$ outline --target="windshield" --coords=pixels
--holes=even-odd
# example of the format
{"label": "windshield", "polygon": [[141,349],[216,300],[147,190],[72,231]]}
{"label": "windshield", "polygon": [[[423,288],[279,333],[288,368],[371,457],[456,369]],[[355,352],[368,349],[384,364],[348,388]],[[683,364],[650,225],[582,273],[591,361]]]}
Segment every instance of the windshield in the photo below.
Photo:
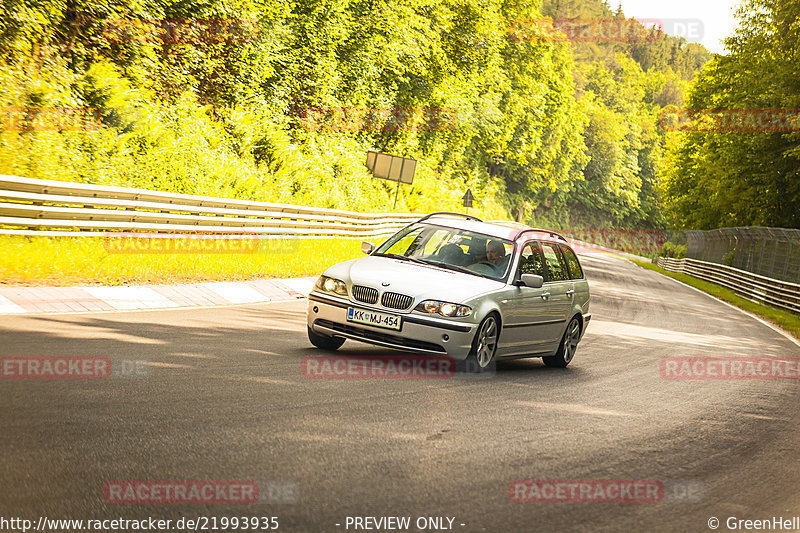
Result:
{"label": "windshield", "polygon": [[411,261],[417,261],[496,280],[505,279],[511,263],[513,245],[511,241],[492,237],[460,229],[420,224],[405,229],[382,244],[373,255],[394,257]]}

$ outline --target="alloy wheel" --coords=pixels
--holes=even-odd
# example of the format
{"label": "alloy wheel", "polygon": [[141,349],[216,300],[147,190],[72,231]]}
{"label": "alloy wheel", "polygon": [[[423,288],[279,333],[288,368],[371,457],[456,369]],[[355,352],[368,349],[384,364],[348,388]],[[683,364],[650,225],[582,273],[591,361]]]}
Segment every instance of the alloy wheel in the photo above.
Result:
{"label": "alloy wheel", "polygon": [[492,360],[497,346],[497,335],[498,331],[496,319],[491,315],[484,322],[481,327],[478,337],[478,345],[476,351],[476,358],[478,365],[482,368],[486,368]]}

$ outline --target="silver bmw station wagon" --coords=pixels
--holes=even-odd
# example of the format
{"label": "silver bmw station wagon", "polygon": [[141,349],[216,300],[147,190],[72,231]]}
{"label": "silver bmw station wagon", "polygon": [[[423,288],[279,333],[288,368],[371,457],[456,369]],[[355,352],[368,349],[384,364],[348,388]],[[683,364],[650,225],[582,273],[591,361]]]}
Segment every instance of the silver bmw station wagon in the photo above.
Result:
{"label": "silver bmw station wagon", "polygon": [[501,358],[541,357],[547,366],[565,367],[570,363],[589,322],[589,287],[576,253],[558,233],[513,223],[488,223],[471,216],[453,213],[433,213],[404,228],[376,248],[372,243],[362,242],[362,251],[369,256],[340,263],[327,269],[318,280],[309,296],[308,315],[308,335],[312,345],[325,350],[336,350],[348,339],[406,351],[451,357],[467,370],[484,371]]}

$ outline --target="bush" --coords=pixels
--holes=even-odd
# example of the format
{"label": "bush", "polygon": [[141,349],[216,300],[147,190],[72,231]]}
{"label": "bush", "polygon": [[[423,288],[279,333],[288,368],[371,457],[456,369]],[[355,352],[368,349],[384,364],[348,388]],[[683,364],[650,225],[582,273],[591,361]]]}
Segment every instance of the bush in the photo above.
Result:
{"label": "bush", "polygon": [[687,247],[686,245],[681,245],[670,242],[672,241],[668,241],[663,244],[661,249],[659,255],[663,257],[677,258],[678,259],[686,257]]}
{"label": "bush", "polygon": [[[0,115],[0,174],[105,185],[132,187],[171,192],[342,209],[366,212],[421,212],[462,210],[461,198],[468,187],[477,199],[473,214],[490,219],[507,218],[507,212],[499,199],[503,194],[499,183],[478,173],[455,174],[451,169],[442,169],[437,155],[412,154],[418,162],[413,186],[401,185],[395,207],[396,184],[372,177],[365,164],[367,150],[373,149],[371,141],[347,133],[309,131],[301,140],[292,139],[280,122],[255,110],[233,107],[215,109],[188,91],[167,102],[158,101],[147,89],[135,86],[110,63],[93,63],[82,76],[52,69],[50,82],[34,86],[21,71],[3,72],[4,64],[0,64],[0,110],[21,110],[6,120]],[[85,114],[87,123],[59,125],[74,113]],[[76,102],[61,78],[80,88],[81,100]],[[17,115],[25,115],[25,121],[17,120]]]}
{"label": "bush", "polygon": [[735,250],[731,250],[722,257],[722,263],[727,266],[732,267],[733,265],[734,258],[735,254]]}

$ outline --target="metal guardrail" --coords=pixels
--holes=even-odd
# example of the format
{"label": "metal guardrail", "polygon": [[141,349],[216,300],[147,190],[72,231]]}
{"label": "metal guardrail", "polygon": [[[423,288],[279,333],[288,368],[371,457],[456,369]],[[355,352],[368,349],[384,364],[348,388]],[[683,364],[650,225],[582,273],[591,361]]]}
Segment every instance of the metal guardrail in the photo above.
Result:
{"label": "metal guardrail", "polygon": [[726,265],[767,277],[796,283],[800,283],[800,229],[751,226],[753,227],[731,227],[708,230],[687,230],[688,243],[686,256],[693,259]]}
{"label": "metal guardrail", "polygon": [[704,280],[729,288],[741,297],[754,302],[773,306],[788,310],[795,313],[800,313],[800,284],[793,283],[770,278],[728,266],[689,258],[679,259],[658,257],[655,264],[668,271],[685,273]]}
{"label": "metal guardrail", "polygon": [[141,189],[103,186],[0,175],[0,234],[63,236],[100,236],[110,232],[246,234],[269,238],[374,237],[391,234],[420,218],[419,214],[401,213],[368,213],[283,204],[170,193]]}

